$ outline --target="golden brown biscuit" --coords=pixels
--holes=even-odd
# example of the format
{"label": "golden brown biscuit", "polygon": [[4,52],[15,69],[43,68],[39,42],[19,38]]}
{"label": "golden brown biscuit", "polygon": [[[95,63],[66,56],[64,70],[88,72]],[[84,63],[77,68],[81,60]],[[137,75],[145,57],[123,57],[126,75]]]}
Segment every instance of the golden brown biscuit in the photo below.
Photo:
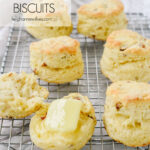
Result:
{"label": "golden brown biscuit", "polygon": [[4,74],[0,76],[0,117],[5,118],[23,118],[30,115],[38,110],[41,106],[43,102],[42,101],[47,98],[49,93],[48,90],[43,87],[39,86],[34,75],[33,74],[29,74],[23,73],[18,74],[11,72],[10,73]]}
{"label": "golden brown biscuit", "polygon": [[119,31],[115,31],[111,34],[109,36],[104,47],[104,50],[102,58],[100,64],[102,72],[105,76],[109,78],[113,82],[121,80],[131,80],[142,81],[146,82],[150,81],[150,40],[146,39],[139,34],[130,30],[117,30]]}
{"label": "golden brown biscuit", "polygon": [[86,36],[100,40],[106,40],[107,36],[113,31],[120,29],[126,28],[127,24],[127,20],[125,15],[123,11],[124,11],[124,7],[120,0],[93,0],[93,1],[80,7],[78,11],[78,27],[77,25],[78,32]]}
{"label": "golden brown biscuit", "polygon": [[64,97],[63,99],[72,100],[78,100],[82,102],[83,104],[81,109],[80,116],[77,127],[75,130],[76,131],[69,132],[65,132],[53,131],[49,130],[45,124],[45,121],[47,117],[48,105],[43,106],[43,108],[38,111],[35,116],[31,119],[30,128],[30,134],[31,138],[35,145],[45,150],[55,149],[56,150],[70,150],[81,149],[88,141],[91,137],[94,131],[94,128],[96,124],[96,121],[94,109],[91,103],[88,98],[77,93],[72,93],[74,94],[68,94],[70,95]]}
{"label": "golden brown biscuit", "polygon": [[66,35],[70,35],[72,31],[72,28],[71,17],[70,17],[68,9],[64,1],[65,0],[32,0],[32,3],[37,5],[39,11],[41,7],[41,5],[46,4],[53,4],[50,9],[50,5],[47,9],[44,7],[43,12],[41,9],[41,13],[36,12],[34,13],[30,13],[33,11],[34,11],[35,7],[29,8],[31,9],[30,12],[29,12],[25,13],[24,16],[26,18],[25,22],[26,30],[32,35],[36,38],[40,39],[44,39],[46,38],[62,36]]}
{"label": "golden brown biscuit", "polygon": [[106,130],[109,136],[115,140],[128,146],[134,147],[145,146],[149,144],[150,144],[150,131],[149,127],[150,123],[150,85],[146,83],[139,82],[133,81],[118,81],[109,86],[106,93],[105,112],[104,110],[103,120]]}
{"label": "golden brown biscuit", "polygon": [[66,36],[61,36],[63,37],[45,39],[41,41],[32,43],[30,46],[30,63],[31,67],[36,75],[38,75],[41,79],[51,83],[63,83],[70,82],[77,79],[81,78],[83,74],[84,65],[83,63],[82,56],[80,48],[80,43],[76,40]]}

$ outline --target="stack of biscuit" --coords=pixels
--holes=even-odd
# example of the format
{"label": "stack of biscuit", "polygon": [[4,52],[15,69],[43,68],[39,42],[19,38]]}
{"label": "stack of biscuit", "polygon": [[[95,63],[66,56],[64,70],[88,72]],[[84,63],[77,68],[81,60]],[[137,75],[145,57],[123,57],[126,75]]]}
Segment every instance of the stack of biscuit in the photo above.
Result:
{"label": "stack of biscuit", "polygon": [[[43,149],[52,149],[54,148],[58,150],[69,150],[80,149],[86,144],[93,134],[96,123],[95,112],[90,100],[86,97],[78,93],[73,93],[66,96],[59,100],[57,100],[51,103],[44,103],[43,100],[47,99],[49,93],[47,89],[38,85],[36,81],[36,77],[32,74],[27,74],[23,72],[19,74],[11,72],[1,75],[0,78],[0,117],[5,118],[23,118],[28,116],[36,112],[36,114],[31,120],[30,129],[30,133],[32,141],[39,147]],[[62,128],[57,127],[55,123],[61,123]],[[54,127],[54,129],[50,128],[49,124],[46,126],[47,122]],[[49,109],[52,109],[50,113],[49,114]],[[53,104],[54,108],[53,109],[51,108]],[[53,118],[55,120],[51,122]],[[64,126],[65,122],[67,124]],[[76,126],[74,125],[76,122]],[[66,119],[65,114],[67,117]],[[58,108],[55,107],[58,106]]]}
{"label": "stack of biscuit", "polygon": [[106,96],[105,109],[104,113],[103,118],[104,125],[109,136],[115,140],[128,146],[135,147],[148,145],[150,142],[150,132],[149,127],[150,123],[149,118],[150,104],[149,99],[150,101],[150,85],[142,82],[150,82],[150,40],[143,37],[139,34],[130,30],[123,29],[125,30],[118,30],[111,33],[108,37],[105,45],[103,54],[102,58],[100,62],[102,73],[112,81],[115,82],[107,89]]}

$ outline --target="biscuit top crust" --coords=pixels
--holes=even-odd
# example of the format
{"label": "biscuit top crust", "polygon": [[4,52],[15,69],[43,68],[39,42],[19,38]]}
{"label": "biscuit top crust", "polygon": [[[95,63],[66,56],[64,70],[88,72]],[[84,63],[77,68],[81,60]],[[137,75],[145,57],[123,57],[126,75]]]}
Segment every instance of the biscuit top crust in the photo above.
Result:
{"label": "biscuit top crust", "polygon": [[118,30],[111,33],[108,37],[106,41],[105,48],[108,48],[114,50],[119,51],[125,54],[128,54],[141,55],[139,56],[144,55],[148,55],[146,54],[150,55],[150,40],[145,38],[136,32],[131,31],[131,30],[124,29],[122,30]]}
{"label": "biscuit top crust", "polygon": [[106,95],[111,98],[108,98],[112,101],[116,103],[119,102],[120,102],[125,105],[129,103],[144,102],[150,102],[150,84],[142,82],[130,81],[119,81],[117,82],[116,82],[110,85],[107,90]]}
{"label": "biscuit top crust", "polygon": [[81,14],[86,15],[90,17],[103,17],[114,16],[120,14],[124,9],[124,7],[121,1],[119,0],[95,0],[91,2],[82,6],[78,9],[78,13]]}
{"label": "biscuit top crust", "polygon": [[80,44],[77,40],[73,39],[68,36],[60,36],[62,37],[52,38],[46,39],[36,42],[31,43],[30,48],[30,50],[34,50],[39,51],[42,53],[51,54],[63,53],[76,54],[78,49],[79,49]]}

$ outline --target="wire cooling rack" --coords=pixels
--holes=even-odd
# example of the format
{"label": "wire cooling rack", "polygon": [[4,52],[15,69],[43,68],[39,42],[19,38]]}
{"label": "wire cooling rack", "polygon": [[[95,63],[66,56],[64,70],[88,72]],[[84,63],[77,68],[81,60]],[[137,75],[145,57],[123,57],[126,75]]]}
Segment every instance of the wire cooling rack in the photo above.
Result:
{"label": "wire cooling rack", "polygon": [[[116,142],[111,139],[107,134],[104,128],[102,120],[102,115],[104,111],[105,93],[107,86],[111,83],[101,73],[99,63],[103,50],[103,46],[104,42],[91,39],[77,33],[76,27],[77,17],[73,13],[72,18],[74,24],[74,28],[73,32],[71,36],[72,37],[80,41],[83,56],[85,65],[85,71],[83,77],[80,79],[70,83],[61,85],[53,84],[49,84],[38,79],[40,85],[46,87],[50,92],[48,100],[49,102],[55,99],[60,98],[72,92],[78,92],[89,97],[95,109],[97,120],[97,124],[95,128],[95,131],[91,139],[83,149],[84,150],[130,150],[141,149],[146,150],[150,149],[149,147],[140,148],[130,148]],[[27,72],[31,72],[29,61],[29,44],[35,40],[32,36],[27,33],[23,25],[18,22],[13,22],[11,27],[5,49],[5,53],[2,60],[0,60],[0,74],[6,73],[12,71],[19,72],[23,71]],[[0,150],[40,150],[30,141],[29,129],[30,117],[22,119],[11,119],[13,120],[5,119],[0,119]],[[138,32],[144,36],[150,38],[150,20],[146,17],[139,13],[127,14],[129,23],[128,28]]]}

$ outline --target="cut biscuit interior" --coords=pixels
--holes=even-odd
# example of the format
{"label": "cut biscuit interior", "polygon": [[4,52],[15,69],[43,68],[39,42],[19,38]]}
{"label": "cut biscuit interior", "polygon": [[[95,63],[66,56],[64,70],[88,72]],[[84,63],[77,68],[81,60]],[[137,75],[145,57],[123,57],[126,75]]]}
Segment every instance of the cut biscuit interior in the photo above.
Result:
{"label": "cut biscuit interior", "polygon": [[14,100],[19,99],[27,101],[34,98],[41,98],[41,100],[42,100],[48,96],[48,91],[44,88],[38,85],[37,80],[36,82],[36,77],[32,74],[28,74],[24,73],[18,74],[14,73],[10,72],[12,73],[5,74],[0,77],[0,83],[1,81],[0,88],[0,95],[1,95],[0,99],[2,100],[6,100],[10,101]]}

